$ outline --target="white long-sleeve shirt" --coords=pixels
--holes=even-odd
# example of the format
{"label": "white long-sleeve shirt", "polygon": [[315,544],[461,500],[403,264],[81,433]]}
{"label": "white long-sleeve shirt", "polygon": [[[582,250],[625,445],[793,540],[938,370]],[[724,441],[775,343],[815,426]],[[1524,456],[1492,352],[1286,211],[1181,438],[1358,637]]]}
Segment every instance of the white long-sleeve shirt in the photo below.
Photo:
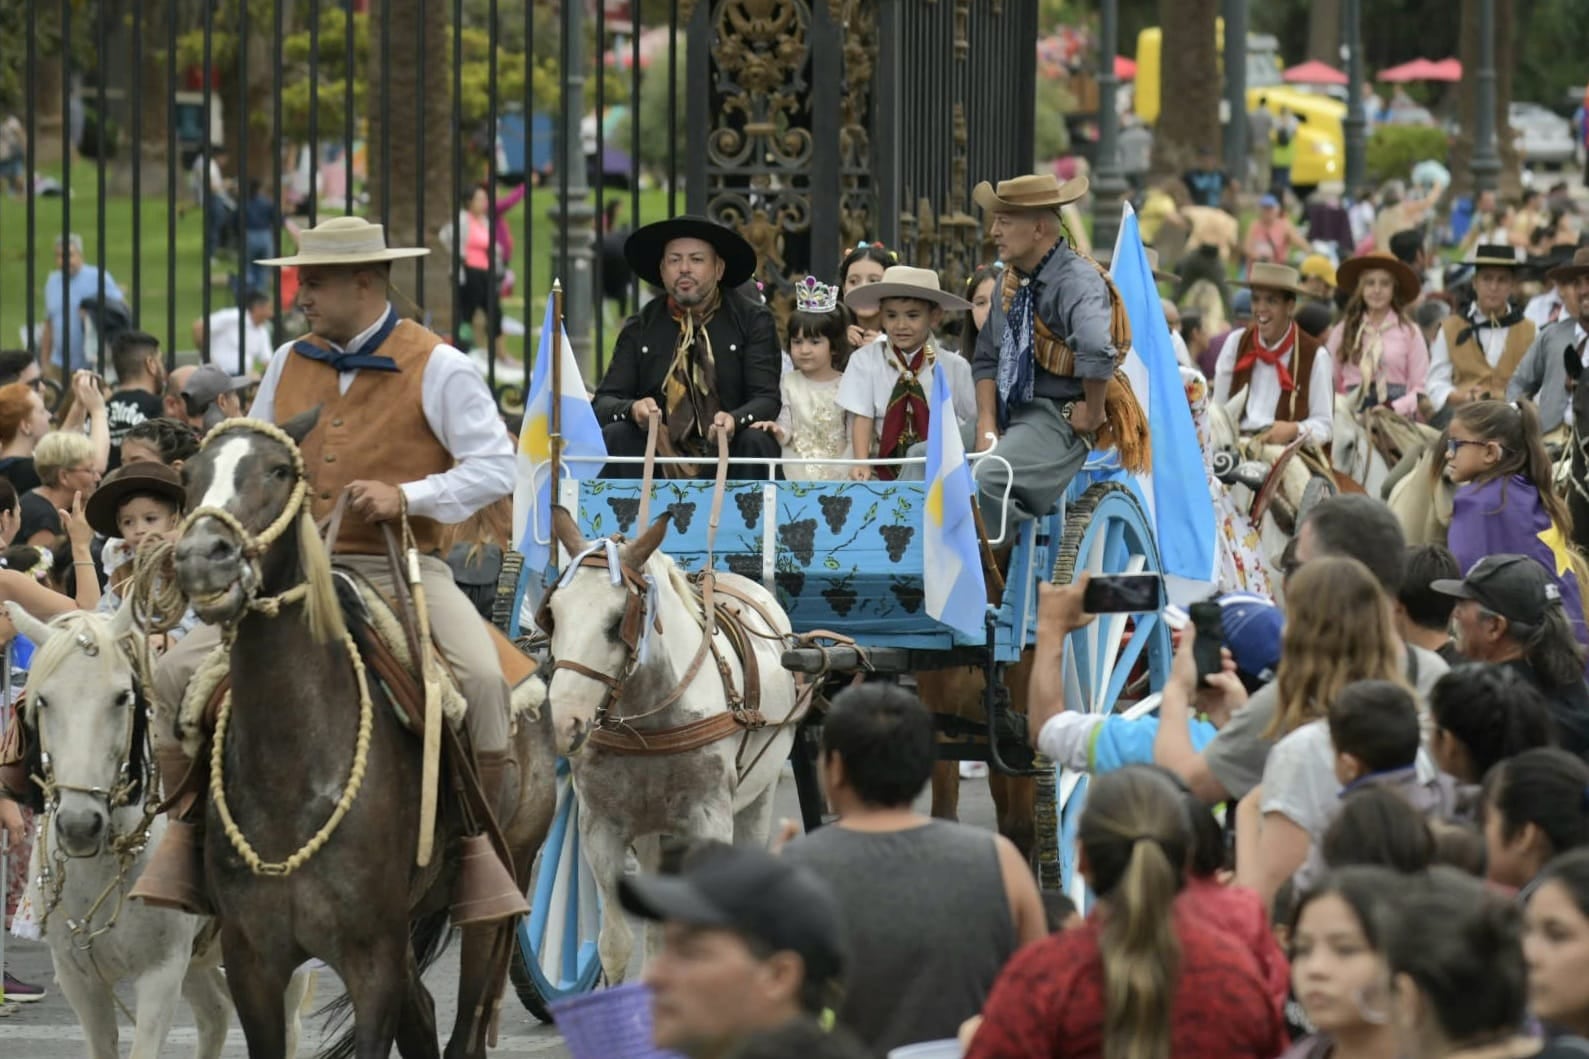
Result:
{"label": "white long-sleeve shirt", "polygon": [[[1444,327],[1438,331],[1430,352],[1430,366],[1426,380],[1426,392],[1431,406],[1436,412],[1444,407],[1454,389],[1454,372]],[[1504,353],[1510,328],[1486,327],[1475,333],[1487,362],[1492,368],[1498,365]],[[1485,318],[1475,304],[1469,307],[1465,326],[1484,322]]]}
{"label": "white long-sleeve shirt", "polygon": [[1523,317],[1535,323],[1536,331],[1555,321],[1552,317],[1559,319],[1568,313],[1558,288],[1554,287],[1531,298],[1524,310]]}
{"label": "white long-sleeve shirt", "polygon": [[[457,462],[450,470],[401,484],[410,514],[444,523],[460,523],[487,505],[514,492],[516,466],[514,449],[491,394],[474,363],[455,347],[442,343],[428,357],[422,381],[422,412],[431,430]],[[252,417],[274,423],[274,396],[287,358],[293,355],[291,342],[276,349],[248,414]],[[356,348],[374,334],[386,318],[384,313],[370,328],[356,336],[349,346]],[[340,372],[339,391],[345,395],[359,371]]]}
{"label": "white long-sleeve shirt", "polygon": [[[1302,436],[1320,445],[1330,443],[1333,434],[1334,392],[1333,357],[1321,346],[1315,355],[1309,380],[1309,404],[1307,417],[1297,423]],[[1277,406],[1283,395],[1278,373],[1275,367],[1260,361],[1252,367],[1248,392],[1239,427],[1243,434],[1255,433],[1274,425]],[[1222,404],[1229,400],[1239,346],[1246,329],[1238,328],[1230,333],[1217,359],[1214,384],[1214,400]],[[1264,348],[1274,348],[1266,342]]]}

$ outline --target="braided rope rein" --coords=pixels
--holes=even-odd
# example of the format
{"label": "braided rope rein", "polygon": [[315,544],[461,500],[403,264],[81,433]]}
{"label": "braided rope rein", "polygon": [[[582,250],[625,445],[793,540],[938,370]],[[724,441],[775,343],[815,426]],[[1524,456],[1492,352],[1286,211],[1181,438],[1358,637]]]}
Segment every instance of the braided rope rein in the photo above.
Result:
{"label": "braided rope rein", "polygon": [[[327,820],[307,842],[282,861],[264,861],[236,823],[225,796],[224,752],[232,705],[232,691],[228,689],[219,705],[211,745],[209,794],[229,843],[255,875],[285,877],[297,871],[329,841],[360,792],[367,771],[374,712],[366,668],[349,631],[341,629],[340,640],[354,670],[359,693],[359,723],[353,759],[343,791]],[[208,505],[188,512],[178,530],[178,540],[201,518],[212,517],[224,524],[242,541],[242,553],[253,571],[255,590],[262,581],[258,560],[299,519],[311,517],[306,506],[309,488],[303,456],[295,440],[274,424],[255,419],[235,418],[219,422],[204,439],[201,450],[228,432],[244,431],[261,434],[284,446],[293,458],[295,485],[278,518],[255,536],[230,511]],[[174,628],[185,612],[187,600],[174,576],[174,542],[162,541],[135,556],[134,593],[144,604],[135,604],[134,617],[146,631],[159,632]],[[274,596],[262,597],[250,594],[244,609],[274,619],[284,607],[306,600],[311,588],[306,580]],[[233,644],[240,615],[223,627],[223,642],[228,649]]]}

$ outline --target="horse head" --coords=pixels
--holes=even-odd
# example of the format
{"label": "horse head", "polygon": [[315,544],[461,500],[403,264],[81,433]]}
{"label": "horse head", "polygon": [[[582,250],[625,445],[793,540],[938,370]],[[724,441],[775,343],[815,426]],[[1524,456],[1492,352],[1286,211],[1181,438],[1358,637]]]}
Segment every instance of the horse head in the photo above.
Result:
{"label": "horse head", "polygon": [[8,607],[16,628],[37,645],[21,716],[39,744],[47,805],[53,812],[53,842],[69,857],[89,857],[98,854],[112,828],[112,814],[121,807],[141,805],[145,794],[147,706],[139,694],[133,664],[123,644],[134,629],[130,606],[125,603],[114,617],[83,611],[65,615],[46,625],[12,602]]}
{"label": "horse head", "polygon": [[[278,428],[251,420],[226,420],[210,432],[199,452],[185,464],[182,471],[190,509],[175,550],[176,580],[203,621],[224,626],[241,618],[262,588],[281,592],[303,573],[312,584],[323,565],[329,592],[329,568],[323,548],[305,538],[315,536],[309,511],[307,474],[297,446],[314,427],[320,414],[317,407]],[[310,592],[310,610],[314,615],[317,593]],[[288,535],[296,521],[299,533]]]}
{"label": "horse head", "polygon": [[537,623],[549,634],[553,664],[547,690],[558,753],[566,757],[576,753],[624,693],[626,682],[641,662],[646,623],[656,621],[649,584],[660,590],[667,577],[657,570],[648,584],[645,568],[664,540],[672,513],[661,514],[633,540],[585,541],[568,510],[555,506],[552,517],[553,536],[572,562],[545,600]]}

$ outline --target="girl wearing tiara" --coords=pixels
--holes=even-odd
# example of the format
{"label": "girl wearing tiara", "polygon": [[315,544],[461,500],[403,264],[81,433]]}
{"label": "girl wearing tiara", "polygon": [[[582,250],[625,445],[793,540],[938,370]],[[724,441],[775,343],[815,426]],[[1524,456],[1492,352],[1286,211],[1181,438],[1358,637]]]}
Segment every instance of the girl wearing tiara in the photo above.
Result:
{"label": "girl wearing tiara", "polygon": [[[754,423],[752,427],[773,433],[781,445],[785,459],[851,458],[850,417],[838,404],[839,386],[850,350],[848,335],[850,320],[848,311],[838,303],[838,290],[809,276],[796,287],[796,309],[788,323],[788,348],[795,369],[784,373],[781,380],[782,409],[777,420]],[[782,469],[789,480],[829,480],[845,478],[843,466],[818,464],[787,464]]]}

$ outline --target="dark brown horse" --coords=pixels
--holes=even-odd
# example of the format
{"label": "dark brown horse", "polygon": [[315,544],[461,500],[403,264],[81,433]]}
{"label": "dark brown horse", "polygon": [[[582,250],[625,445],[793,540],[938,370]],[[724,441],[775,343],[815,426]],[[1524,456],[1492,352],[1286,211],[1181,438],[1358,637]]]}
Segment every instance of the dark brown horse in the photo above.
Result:
{"label": "dark brown horse", "polygon": [[[277,428],[239,420],[213,435],[183,470],[194,509],[176,549],[177,578],[201,619],[236,629],[230,662],[232,701],[219,741],[225,805],[236,827],[228,828],[211,790],[205,841],[206,875],[219,918],[227,977],[253,1058],[275,1059],[283,1054],[283,992],[294,969],[311,956],[325,961],[345,984],[354,1014],[353,1032],[332,1054],[386,1058],[395,1042],[404,1057],[438,1056],[433,1002],[420,978],[421,966],[446,936],[448,904],[463,827],[458,811],[446,807],[437,820],[436,853],[426,869],[415,868],[421,783],[420,741],[405,731],[377,685],[356,668],[325,553],[307,513],[305,471],[295,443],[312,430],[317,411]],[[464,929],[457,1021],[445,1053],[449,1059],[484,1056],[486,1030],[499,997],[513,935],[505,923]],[[503,824],[519,881],[525,881],[554,809],[554,760],[546,709],[536,723],[520,723],[513,744],[521,767],[517,811]],[[294,871],[260,870],[258,859],[281,858]]]}

